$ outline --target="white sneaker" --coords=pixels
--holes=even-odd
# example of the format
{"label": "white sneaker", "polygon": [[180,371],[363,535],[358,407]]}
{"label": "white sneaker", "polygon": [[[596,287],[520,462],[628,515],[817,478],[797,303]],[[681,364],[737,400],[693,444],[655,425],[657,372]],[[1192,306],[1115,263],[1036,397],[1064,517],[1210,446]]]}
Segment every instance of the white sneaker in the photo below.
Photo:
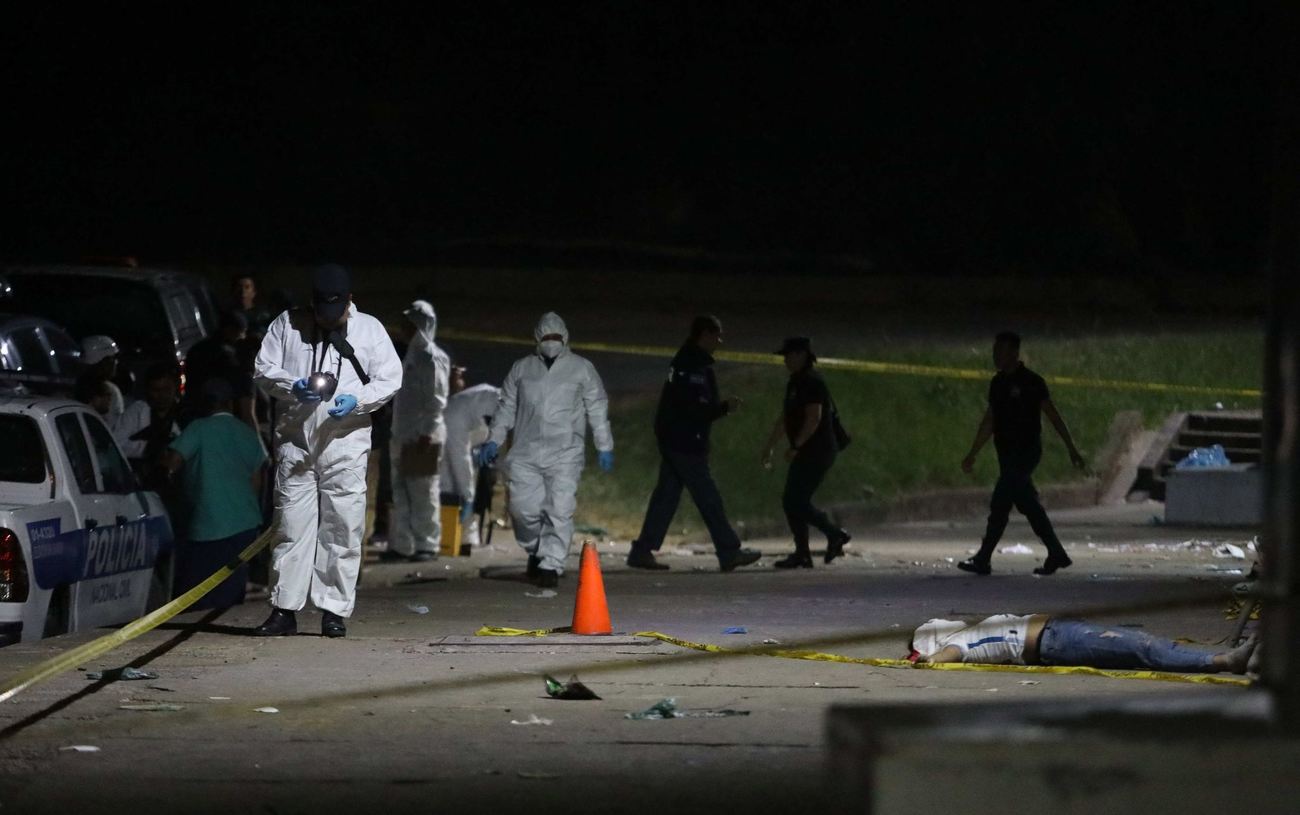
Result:
{"label": "white sneaker", "polygon": [[476,515],[470,521],[462,530],[461,541],[463,545],[476,546],[480,545],[480,539],[479,522]]}

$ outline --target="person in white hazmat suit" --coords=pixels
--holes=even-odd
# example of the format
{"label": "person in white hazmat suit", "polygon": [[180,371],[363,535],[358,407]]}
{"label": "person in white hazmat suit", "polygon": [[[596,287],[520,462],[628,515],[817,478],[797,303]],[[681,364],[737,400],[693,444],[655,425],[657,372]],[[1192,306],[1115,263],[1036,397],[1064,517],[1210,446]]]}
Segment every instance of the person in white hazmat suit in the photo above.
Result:
{"label": "person in white hazmat suit", "polygon": [[277,577],[271,596],[272,614],[254,633],[260,636],[279,636],[297,633],[295,613],[309,600],[322,611],[322,635],[329,637],[346,636],[345,619],[352,614],[361,559],[366,505],[366,473],[371,444],[371,414],[391,399],[402,385],[402,367],[383,324],[351,303],[351,277],[345,268],[331,264],[312,271],[313,307],[282,312],[270,325],[255,361],[255,382],[279,404],[274,439],[276,465],[275,504],[278,540],[271,561]]}
{"label": "person in white hazmat suit", "polygon": [[590,424],[601,470],[611,472],[614,464],[613,439],[608,419],[608,400],[603,384],[592,363],[568,349],[569,333],[562,319],[551,311],[542,316],[535,330],[536,352],[515,362],[506,378],[489,439],[480,450],[481,463],[491,463],[512,430],[514,435],[506,462],[509,505],[516,540],[529,555],[529,575],[542,587],[557,586],[571,543],[577,486],[584,465],[586,428]]}
{"label": "person in white hazmat suit", "polygon": [[408,347],[403,363],[402,388],[394,398],[392,432],[390,442],[393,499],[388,552],[384,553],[384,560],[427,561],[437,556],[441,541],[439,459],[445,454],[446,430],[444,415],[449,393],[450,358],[435,342],[437,319],[433,306],[425,300],[415,300],[403,313],[407,321]]}
{"label": "person in white hazmat suit", "polygon": [[502,390],[486,383],[464,388],[462,379],[458,390],[456,372],[453,368],[452,389],[444,415],[447,431],[440,472],[442,488],[459,496],[461,504],[462,544],[477,547],[480,537],[474,510],[478,472],[473,449],[487,441],[490,433],[489,420],[495,415]]}

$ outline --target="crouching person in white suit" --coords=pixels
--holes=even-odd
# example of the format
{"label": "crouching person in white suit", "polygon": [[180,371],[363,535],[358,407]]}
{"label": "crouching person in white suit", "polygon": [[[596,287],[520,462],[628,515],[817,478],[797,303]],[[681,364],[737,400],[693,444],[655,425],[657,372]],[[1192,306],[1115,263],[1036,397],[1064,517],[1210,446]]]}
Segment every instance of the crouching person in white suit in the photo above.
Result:
{"label": "crouching person in white suit", "polygon": [[346,636],[345,619],[352,614],[361,559],[366,505],[366,472],[371,443],[371,414],[393,397],[402,384],[402,367],[383,324],[351,304],[351,275],[339,265],[326,265],[313,270],[313,307],[283,312],[271,323],[254,364],[256,383],[279,404],[274,437],[276,460],[275,506],[279,539],[271,558],[277,577],[271,596],[272,614],[254,633],[260,636],[283,636],[297,633],[296,614],[310,600],[323,612],[322,635],[329,637]]}

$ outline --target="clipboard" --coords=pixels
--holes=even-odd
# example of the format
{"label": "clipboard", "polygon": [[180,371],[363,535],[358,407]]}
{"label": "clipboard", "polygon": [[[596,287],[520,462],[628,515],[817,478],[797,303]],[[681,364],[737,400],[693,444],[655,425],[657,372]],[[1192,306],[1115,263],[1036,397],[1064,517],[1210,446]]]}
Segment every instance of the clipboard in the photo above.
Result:
{"label": "clipboard", "polygon": [[410,477],[429,477],[439,473],[442,444],[422,445],[416,441],[405,444],[401,447],[398,465],[398,473],[403,476]]}

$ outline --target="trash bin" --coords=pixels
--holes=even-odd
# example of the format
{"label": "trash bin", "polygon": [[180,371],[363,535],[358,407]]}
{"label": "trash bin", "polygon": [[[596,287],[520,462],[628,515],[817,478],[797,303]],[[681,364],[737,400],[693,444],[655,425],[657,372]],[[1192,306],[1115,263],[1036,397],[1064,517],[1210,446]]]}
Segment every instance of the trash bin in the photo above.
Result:
{"label": "trash bin", "polygon": [[442,492],[440,496],[440,509],[441,535],[440,554],[444,556],[454,556],[463,555],[468,556],[470,547],[461,545],[462,531],[460,520],[460,509],[461,503],[460,496],[454,493]]}

